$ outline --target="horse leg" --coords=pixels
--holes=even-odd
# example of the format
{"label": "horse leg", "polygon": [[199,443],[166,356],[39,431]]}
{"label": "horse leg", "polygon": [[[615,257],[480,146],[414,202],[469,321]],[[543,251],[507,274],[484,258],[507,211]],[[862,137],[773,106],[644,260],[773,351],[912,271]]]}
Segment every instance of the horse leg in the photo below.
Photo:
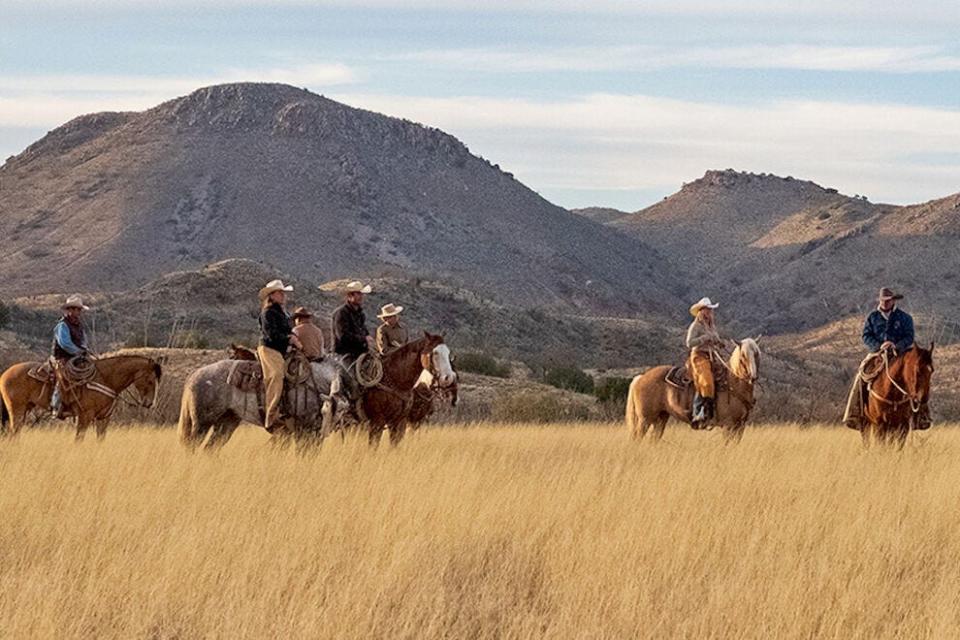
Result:
{"label": "horse leg", "polygon": [[76,427],[75,442],[80,442],[84,439],[85,433],[90,423],[90,419],[85,412],[80,412],[77,417]]}
{"label": "horse leg", "polygon": [[370,422],[369,426],[368,439],[369,444],[372,448],[376,448],[379,446],[382,435],[386,425],[384,424]]}
{"label": "horse leg", "polygon": [[222,417],[212,425],[210,438],[204,447],[204,451],[213,451],[222,447],[227,443],[240,423],[240,418],[233,415],[227,415]]}
{"label": "horse leg", "polygon": [[391,425],[390,432],[390,442],[391,446],[397,446],[402,440],[407,429],[407,424],[406,420],[401,418]]}
{"label": "horse leg", "polygon": [[737,444],[742,440],[742,436],[745,428],[745,423],[739,422],[724,428],[724,436],[725,444]]}
{"label": "horse leg", "polygon": [[109,420],[106,418],[99,418],[95,420],[95,427],[97,439],[98,441],[102,441],[105,439],[106,431]]}

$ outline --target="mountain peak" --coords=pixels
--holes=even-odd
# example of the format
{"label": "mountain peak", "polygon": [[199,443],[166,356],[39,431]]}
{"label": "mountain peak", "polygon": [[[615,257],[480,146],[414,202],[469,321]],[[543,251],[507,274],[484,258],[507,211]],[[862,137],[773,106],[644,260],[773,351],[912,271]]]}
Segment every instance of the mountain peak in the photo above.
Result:
{"label": "mountain peak", "polygon": [[782,177],[769,173],[757,173],[728,169],[721,170],[709,170],[700,178],[690,183],[685,183],[682,190],[706,188],[737,189],[773,189],[780,190],[787,189],[798,192],[806,192],[821,194],[838,194],[837,189],[825,188],[811,181],[797,179],[791,176]]}

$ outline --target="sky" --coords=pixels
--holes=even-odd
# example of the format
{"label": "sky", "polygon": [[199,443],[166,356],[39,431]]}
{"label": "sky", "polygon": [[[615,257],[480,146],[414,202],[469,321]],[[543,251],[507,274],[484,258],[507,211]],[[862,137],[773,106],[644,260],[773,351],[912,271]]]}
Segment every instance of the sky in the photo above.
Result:
{"label": "sky", "polygon": [[731,168],[808,179],[875,202],[912,203],[960,192],[960,2],[865,0],[726,0],[591,0],[354,0],[0,0],[0,161],[73,117],[94,111],[141,110],[209,84],[239,81],[285,82],[347,103],[444,129],[554,203],[567,207],[606,206],[633,211],[657,201],[711,169]]}

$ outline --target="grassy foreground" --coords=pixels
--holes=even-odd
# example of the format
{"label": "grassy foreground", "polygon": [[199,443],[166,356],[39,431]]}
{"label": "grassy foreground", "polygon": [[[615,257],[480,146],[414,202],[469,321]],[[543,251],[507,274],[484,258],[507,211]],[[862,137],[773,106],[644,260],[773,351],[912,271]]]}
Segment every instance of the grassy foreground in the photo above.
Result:
{"label": "grassy foreground", "polygon": [[719,436],[671,428],[661,444],[629,442],[624,427],[488,427],[431,429],[411,437],[397,450],[369,451],[362,442],[333,440],[312,458],[268,448],[262,433],[246,429],[217,456],[189,456],[179,449],[174,432],[136,428],[109,432],[106,442],[73,445],[70,432],[28,431],[17,442],[0,442],[0,637],[7,638],[585,638],[807,638],[960,637],[960,431],[941,428],[899,452],[860,449],[858,435],[841,429],[749,428],[741,446],[725,447]]}

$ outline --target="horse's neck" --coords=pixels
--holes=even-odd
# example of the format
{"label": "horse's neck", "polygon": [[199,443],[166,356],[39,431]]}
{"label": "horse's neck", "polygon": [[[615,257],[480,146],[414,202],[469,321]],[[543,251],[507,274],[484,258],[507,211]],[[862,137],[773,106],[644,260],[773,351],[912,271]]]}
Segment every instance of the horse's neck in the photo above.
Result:
{"label": "horse's neck", "polygon": [[753,391],[755,384],[750,370],[749,359],[750,356],[744,351],[742,347],[738,346],[731,355],[728,365],[733,375],[729,376],[729,382],[731,386],[735,386],[738,390],[752,397]]}
{"label": "horse's neck", "polygon": [[384,364],[384,382],[403,390],[412,389],[418,380],[423,370],[419,357],[419,350],[411,348],[403,351],[394,352]]}
{"label": "horse's neck", "polygon": [[416,386],[423,386],[430,387],[433,383],[434,376],[429,370],[423,369],[420,374],[417,380]]}
{"label": "horse's neck", "polygon": [[121,356],[107,359],[98,363],[97,369],[103,380],[103,384],[116,391],[121,391],[133,383],[135,376],[135,372],[145,366],[146,359],[138,357],[128,357]]}

